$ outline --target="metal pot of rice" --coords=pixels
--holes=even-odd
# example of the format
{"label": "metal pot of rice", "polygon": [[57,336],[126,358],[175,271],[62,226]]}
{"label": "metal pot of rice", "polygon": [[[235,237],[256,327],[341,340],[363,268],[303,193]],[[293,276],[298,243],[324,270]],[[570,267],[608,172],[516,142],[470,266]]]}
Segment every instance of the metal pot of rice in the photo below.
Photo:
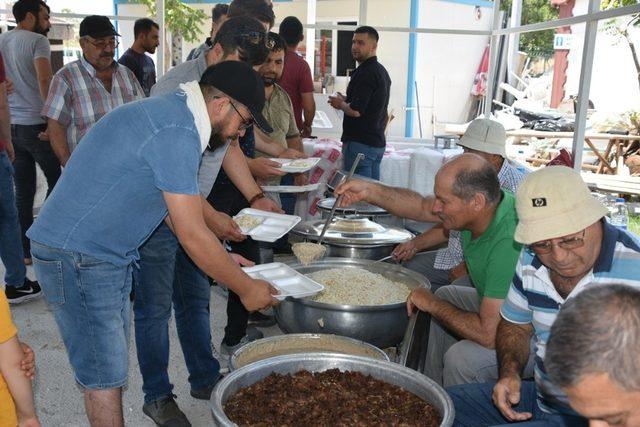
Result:
{"label": "metal pot of rice", "polygon": [[269,337],[250,342],[236,350],[230,358],[230,369],[235,370],[254,362],[273,357],[290,354],[313,353],[317,352],[346,354],[371,358],[383,361],[389,361],[389,358],[385,352],[374,346],[365,342],[342,336],[327,334],[289,334]]}
{"label": "metal pot of rice", "polygon": [[327,258],[308,265],[290,264],[292,268],[325,285],[325,291],[313,297],[296,299],[287,298],[274,308],[279,327],[286,333],[315,333],[340,335],[364,341],[380,348],[396,346],[402,341],[409,319],[407,315],[405,301],[410,291],[417,287],[430,287],[429,281],[422,275],[398,265],[386,263],[379,263],[369,260],[338,258]]}

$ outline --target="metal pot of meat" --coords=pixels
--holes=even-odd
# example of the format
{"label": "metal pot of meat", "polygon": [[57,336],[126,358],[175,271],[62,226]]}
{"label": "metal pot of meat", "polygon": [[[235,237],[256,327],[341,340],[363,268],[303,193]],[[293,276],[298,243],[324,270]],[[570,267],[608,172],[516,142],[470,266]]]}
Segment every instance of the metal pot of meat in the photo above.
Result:
{"label": "metal pot of meat", "polygon": [[[289,265],[304,275],[312,275],[316,272],[339,269],[360,269],[351,270],[351,274],[358,271],[358,277],[348,279],[348,283],[329,288],[326,282],[324,292],[314,297],[296,299],[288,298],[281,302],[275,309],[276,318],[279,326],[285,333],[318,333],[342,335],[369,343],[381,348],[396,346],[401,343],[408,323],[405,301],[409,291],[417,287],[430,287],[429,281],[422,275],[399,265],[386,263],[376,263],[370,260],[339,258],[326,258],[306,266],[298,263]],[[362,270],[382,276],[380,280],[375,276],[376,281],[386,282],[388,287],[397,285],[407,287],[403,292],[400,288],[392,296],[387,288],[377,291],[374,287],[367,291],[367,295],[350,294],[351,290],[374,285],[360,279]],[[359,304],[347,304],[319,302],[330,297],[332,301],[339,301],[342,293],[345,299]],[[377,303],[373,305],[365,303],[372,298],[378,298]],[[387,304],[384,300],[388,296],[395,301]],[[336,274],[350,275],[348,272]],[[379,298],[374,292],[381,294]],[[365,300],[364,304],[359,300]]]}
{"label": "metal pot of meat", "polygon": [[[327,231],[323,243],[327,247],[326,257],[376,260],[386,257],[391,254],[396,245],[411,240],[414,235],[406,230],[377,223],[365,217],[357,215],[346,215],[348,216],[334,218]],[[307,241],[318,241],[324,221],[311,221],[297,224],[291,232]]]}
{"label": "metal pot of meat", "polygon": [[[211,406],[214,420],[217,425],[226,427],[237,425],[229,417],[241,424],[252,423],[238,418],[234,408],[244,410],[249,416],[262,417],[261,411],[280,406],[278,412],[287,411],[287,407],[295,406],[307,416],[313,407],[318,411],[318,402],[322,401],[321,393],[302,393],[296,400],[295,405],[290,405],[292,401],[277,397],[283,394],[291,396],[290,389],[279,389],[264,386],[275,374],[295,376],[304,375],[303,379],[316,375],[350,376],[364,382],[362,388],[355,384],[358,394],[363,393],[362,398],[353,406],[361,411],[382,413],[385,409],[393,411],[402,405],[390,403],[385,406],[388,397],[399,396],[404,404],[407,400],[405,396],[425,406],[424,411],[416,411],[421,420],[406,420],[406,425],[451,426],[454,420],[454,410],[452,401],[445,391],[431,379],[410,369],[391,362],[387,362],[364,357],[331,353],[306,353],[281,356],[262,360],[245,366],[229,374],[219,382],[212,393]],[[384,399],[368,399],[364,393],[375,393],[383,388],[390,390]],[[320,410],[320,415],[339,413],[328,406],[323,406]],[[253,387],[250,397],[243,396],[244,389]],[[333,388],[325,394],[332,395],[338,390]],[[280,377],[282,381],[288,381],[290,377]],[[246,403],[235,406],[243,398]],[[349,396],[357,401],[359,396]],[[341,397],[333,401],[343,402]],[[366,402],[366,406],[361,405],[362,400]]]}

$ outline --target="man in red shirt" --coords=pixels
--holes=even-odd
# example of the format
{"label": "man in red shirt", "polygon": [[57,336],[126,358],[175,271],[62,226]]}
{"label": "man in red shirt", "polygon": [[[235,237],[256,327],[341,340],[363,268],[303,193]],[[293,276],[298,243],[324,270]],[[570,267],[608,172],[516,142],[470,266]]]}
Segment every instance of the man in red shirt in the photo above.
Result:
{"label": "man in red shirt", "polygon": [[[303,27],[301,22],[294,16],[289,16],[284,19],[280,25],[279,30],[280,36],[285,40],[287,47],[283,74],[279,82],[280,86],[285,89],[291,100],[293,107],[296,124],[301,133],[301,137],[305,138],[311,136],[311,130],[316,108],[313,96],[313,80],[310,68],[307,62],[299,55],[296,52],[298,45],[303,39]],[[304,122],[302,113],[304,109]]]}

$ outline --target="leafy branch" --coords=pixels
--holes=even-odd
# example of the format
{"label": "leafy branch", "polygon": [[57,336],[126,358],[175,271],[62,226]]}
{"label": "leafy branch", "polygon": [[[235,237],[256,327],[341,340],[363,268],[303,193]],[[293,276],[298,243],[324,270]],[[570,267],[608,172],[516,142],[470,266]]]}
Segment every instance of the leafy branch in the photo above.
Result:
{"label": "leafy branch", "polygon": [[[168,29],[173,33],[180,33],[185,41],[192,42],[197,41],[201,38],[202,34],[200,30],[201,25],[209,18],[203,11],[191,7],[183,3],[179,0],[165,0],[165,23]],[[139,0],[135,3],[141,3],[145,5],[152,16],[156,15],[156,0]]]}

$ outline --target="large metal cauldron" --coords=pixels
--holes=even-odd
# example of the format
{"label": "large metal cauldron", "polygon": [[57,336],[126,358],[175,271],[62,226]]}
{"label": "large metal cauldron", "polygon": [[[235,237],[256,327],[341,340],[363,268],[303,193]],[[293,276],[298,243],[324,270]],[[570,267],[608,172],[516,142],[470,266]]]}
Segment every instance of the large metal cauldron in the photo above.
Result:
{"label": "large metal cauldron", "polygon": [[241,389],[254,384],[274,372],[282,374],[295,373],[301,370],[307,370],[311,372],[322,372],[329,369],[337,368],[343,371],[357,371],[393,385],[399,386],[423,399],[434,406],[439,412],[442,417],[441,426],[452,426],[454,419],[454,409],[451,399],[443,389],[432,380],[410,369],[391,362],[387,362],[355,356],[324,353],[308,353],[303,354],[280,356],[264,360],[247,365],[229,374],[218,383],[212,394],[211,405],[214,420],[216,425],[228,427],[235,426],[226,416],[224,412],[224,403]]}
{"label": "large metal cauldron", "polygon": [[[275,307],[276,318],[280,328],[286,333],[317,333],[341,335],[364,341],[381,348],[385,348],[398,345],[402,341],[409,319],[407,315],[405,302],[384,305],[368,306],[342,305],[321,303],[305,298],[298,299],[288,298]],[[418,287],[430,287],[429,281],[420,274],[395,264],[379,263],[370,260],[337,258],[327,258],[306,266],[297,263],[289,265],[302,274],[334,268],[362,268],[382,275],[391,280],[405,283],[411,289]]]}

